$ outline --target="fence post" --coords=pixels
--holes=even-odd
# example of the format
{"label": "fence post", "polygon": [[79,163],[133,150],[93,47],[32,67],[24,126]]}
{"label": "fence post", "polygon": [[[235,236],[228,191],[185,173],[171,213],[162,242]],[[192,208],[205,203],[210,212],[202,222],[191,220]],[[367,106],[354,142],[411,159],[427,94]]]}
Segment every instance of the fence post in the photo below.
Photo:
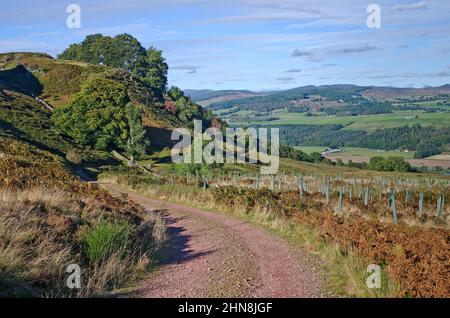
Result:
{"label": "fence post", "polygon": [[338,207],[340,215],[343,216],[343,187],[340,187],[339,194],[339,200]]}
{"label": "fence post", "polygon": [[367,208],[368,205],[369,197],[369,186],[367,186],[365,190],[364,197],[364,204]]}
{"label": "fence post", "polygon": [[419,219],[422,220],[423,216],[423,209],[424,197],[424,193],[422,192],[420,192],[419,201]]}
{"label": "fence post", "polygon": [[273,193],[275,189],[274,182],[274,177],[275,176],[271,175],[270,185],[270,189]]}
{"label": "fence post", "polygon": [[256,177],[255,190],[259,190],[259,177],[257,174]]}
{"label": "fence post", "polygon": [[300,178],[299,183],[299,187],[300,197],[303,198],[303,175],[301,175]]}
{"label": "fence post", "polygon": [[394,224],[398,224],[398,218],[396,206],[395,201],[395,194],[393,190],[391,193],[391,206],[393,214],[393,220]]}
{"label": "fence post", "polygon": [[439,219],[441,215],[442,210],[440,209],[442,208],[441,204],[442,200],[442,196],[440,194],[437,201],[436,215],[436,219],[437,218]]}
{"label": "fence post", "polygon": [[282,192],[282,176],[279,176],[278,179],[278,186],[279,192]]}
{"label": "fence post", "polygon": [[328,204],[329,204],[330,198],[330,187],[329,182],[326,186],[325,190],[326,202]]}

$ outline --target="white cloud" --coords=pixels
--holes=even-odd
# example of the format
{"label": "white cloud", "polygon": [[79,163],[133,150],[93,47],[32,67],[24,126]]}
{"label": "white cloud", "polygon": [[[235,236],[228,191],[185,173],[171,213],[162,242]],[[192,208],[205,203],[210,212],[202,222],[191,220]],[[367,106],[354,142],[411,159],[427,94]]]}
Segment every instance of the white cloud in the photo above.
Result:
{"label": "white cloud", "polygon": [[300,69],[290,69],[285,72],[287,73],[299,73],[303,71]]}
{"label": "white cloud", "polygon": [[419,2],[407,4],[399,4],[395,5],[393,10],[396,12],[409,11],[428,9],[426,2],[425,4],[425,1],[419,1]]}

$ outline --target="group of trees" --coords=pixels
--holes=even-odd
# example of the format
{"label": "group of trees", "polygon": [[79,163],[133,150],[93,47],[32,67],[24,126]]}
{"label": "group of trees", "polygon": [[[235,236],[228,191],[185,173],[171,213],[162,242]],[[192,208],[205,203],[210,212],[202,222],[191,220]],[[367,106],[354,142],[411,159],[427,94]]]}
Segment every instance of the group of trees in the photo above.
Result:
{"label": "group of trees", "polygon": [[214,117],[212,111],[206,110],[196,104],[177,87],[173,87],[168,91],[167,82],[168,66],[161,52],[152,47],[145,49],[138,40],[128,34],[122,34],[115,37],[104,36],[100,34],[86,36],[84,41],[79,44],[73,44],[57,58],[103,65],[112,68],[99,75],[91,75],[81,87],[80,92],[72,96],[70,101],[67,105],[57,108],[53,114],[53,120],[59,130],[72,138],[80,145],[101,150],[118,149],[127,151],[131,157],[131,163],[135,163],[135,158],[145,153],[149,143],[142,122],[142,114],[145,107],[163,109],[165,105],[167,111],[178,118],[186,126],[191,127],[194,119],[202,120],[206,128],[214,124],[221,126],[221,121]]}
{"label": "group of trees", "polygon": [[82,86],[80,92],[74,95],[69,103],[65,106],[59,107],[55,109],[52,115],[53,122],[60,131],[71,137],[80,145],[100,150],[115,149],[129,150],[128,151],[132,157],[132,163],[135,157],[144,154],[146,149],[147,143],[144,137],[144,132],[141,122],[141,110],[130,102],[126,87],[123,83],[96,75],[90,77]]}
{"label": "group of trees", "polygon": [[174,86],[168,91],[167,96],[176,104],[176,109],[175,111],[179,119],[184,123],[190,127],[193,123],[193,119],[202,120],[205,127],[208,127],[212,125],[212,122],[215,118],[213,112],[210,110],[203,109],[203,108],[192,101],[190,97],[186,96],[182,90],[175,86]]}
{"label": "group of trees", "polygon": [[154,93],[162,101],[167,88],[167,78],[168,66],[163,56],[161,51],[152,47],[145,49],[137,39],[128,34],[121,34],[114,37],[104,36],[101,34],[88,35],[85,40],[79,44],[73,44],[57,57],[61,59],[79,61],[94,64],[99,64],[111,67],[124,69],[131,73],[134,77],[139,77]]}
{"label": "group of trees", "polygon": [[300,150],[294,148],[290,146],[281,143],[280,148],[280,157],[285,158],[313,163],[323,163],[332,164],[331,160],[328,159],[323,157],[320,153],[316,152],[314,152],[310,154],[308,154]]}
{"label": "group of trees", "polygon": [[450,143],[450,127],[443,128],[427,127],[416,124],[415,125],[392,128],[379,129],[369,133],[364,131],[348,130],[343,130],[343,125],[306,125],[284,126],[279,127],[281,140],[290,145],[341,147],[358,147],[389,150],[403,149],[407,149],[411,151],[416,151],[416,157],[421,158],[440,153],[444,147]]}
{"label": "group of trees", "polygon": [[280,130],[280,139],[285,143],[294,146],[325,146],[335,148],[342,147],[348,143],[360,139],[366,135],[366,132],[353,130],[343,130],[344,126],[337,124],[332,125],[299,125],[279,126]]}
{"label": "group of trees", "polygon": [[371,158],[368,164],[368,169],[378,171],[385,171],[406,172],[414,171],[411,166],[404,158],[400,157],[385,157],[377,156]]}
{"label": "group of trees", "polygon": [[345,105],[337,107],[324,107],[320,109],[328,115],[345,116],[370,115],[392,113],[393,106],[388,102],[382,102],[364,98],[362,97],[351,97],[343,100]]}
{"label": "group of trees", "polygon": [[421,158],[428,156],[430,154],[436,154],[441,152],[441,147],[450,143],[450,127],[441,128],[429,127],[425,127],[418,124],[413,124],[415,125],[384,129],[379,129],[362,137],[361,139],[348,142],[346,146],[355,146],[369,148],[390,150],[401,149],[407,149],[413,151],[417,151],[417,155]]}

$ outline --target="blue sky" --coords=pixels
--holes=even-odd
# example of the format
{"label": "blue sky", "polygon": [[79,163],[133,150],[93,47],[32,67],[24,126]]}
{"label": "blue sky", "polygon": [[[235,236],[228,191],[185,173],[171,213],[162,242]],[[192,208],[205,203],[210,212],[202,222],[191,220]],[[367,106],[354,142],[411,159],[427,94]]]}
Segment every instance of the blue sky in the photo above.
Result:
{"label": "blue sky", "polygon": [[[2,8],[0,12],[0,52],[21,51],[46,52],[55,56],[70,44],[82,41],[86,35],[94,33],[113,35],[126,32],[138,38],[145,47],[154,46],[162,50],[170,66],[169,79],[171,85],[176,85],[184,89],[249,89],[254,90],[283,89],[306,85],[349,83],[364,85],[399,86],[432,86],[450,83],[450,0],[326,0],[115,0],[104,1],[92,0],[51,1],[47,0],[2,0]],[[66,25],[66,7],[73,2],[81,6],[82,29],[68,29]],[[369,29],[366,24],[367,15],[366,8],[371,2],[381,7],[381,29]]]}

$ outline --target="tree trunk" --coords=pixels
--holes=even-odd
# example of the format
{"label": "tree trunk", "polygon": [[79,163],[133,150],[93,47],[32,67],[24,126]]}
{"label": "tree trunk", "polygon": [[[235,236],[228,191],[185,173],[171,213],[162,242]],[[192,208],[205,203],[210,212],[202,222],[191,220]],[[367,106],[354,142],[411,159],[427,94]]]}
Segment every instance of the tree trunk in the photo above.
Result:
{"label": "tree trunk", "polygon": [[132,154],[130,157],[130,163],[129,161],[130,166],[136,166],[136,163],[135,158]]}

